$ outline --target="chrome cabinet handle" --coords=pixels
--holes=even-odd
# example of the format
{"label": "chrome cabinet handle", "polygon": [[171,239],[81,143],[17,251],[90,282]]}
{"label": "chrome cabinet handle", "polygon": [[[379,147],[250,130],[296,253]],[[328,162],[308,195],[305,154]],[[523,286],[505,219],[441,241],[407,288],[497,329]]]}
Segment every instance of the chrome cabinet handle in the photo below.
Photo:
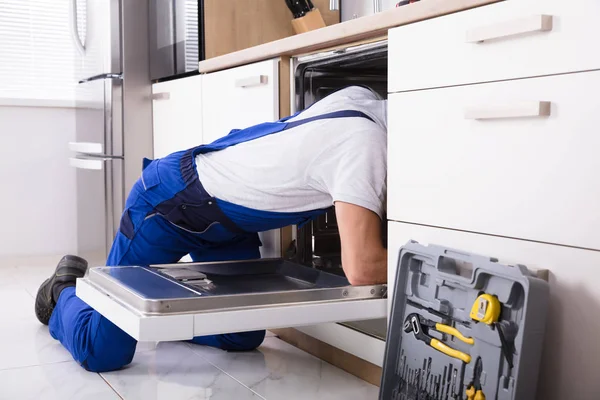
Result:
{"label": "chrome cabinet handle", "polygon": [[469,43],[481,43],[495,39],[500,39],[526,33],[551,31],[553,26],[553,17],[548,15],[535,15],[514,20],[476,28],[467,31],[465,40]]}
{"label": "chrome cabinet handle", "polygon": [[151,98],[153,100],[169,100],[170,98],[170,93],[168,92],[160,92],[156,93],[152,93]]}
{"label": "chrome cabinet handle", "polygon": [[332,11],[339,10],[339,0],[330,0],[330,10]]}
{"label": "chrome cabinet handle", "polygon": [[104,73],[106,74],[101,74],[89,77],[79,81],[79,84],[97,80],[113,79],[117,79],[121,80],[123,79],[122,74],[118,73]]}
{"label": "chrome cabinet handle", "polygon": [[242,88],[259,86],[268,84],[268,76],[266,75],[256,75],[258,76],[253,76],[239,79],[235,81],[235,87],[242,87]]}
{"label": "chrome cabinet handle", "polygon": [[551,102],[543,101],[534,101],[532,102],[526,102],[501,106],[475,107],[466,109],[464,115],[466,119],[475,120],[502,119],[511,118],[534,117],[546,117],[551,115]]}

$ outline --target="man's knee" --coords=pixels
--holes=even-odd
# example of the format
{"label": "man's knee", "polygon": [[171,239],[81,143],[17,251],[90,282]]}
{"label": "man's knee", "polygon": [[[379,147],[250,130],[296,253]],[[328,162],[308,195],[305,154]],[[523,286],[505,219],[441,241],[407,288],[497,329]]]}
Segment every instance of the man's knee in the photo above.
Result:
{"label": "man's knee", "polygon": [[93,372],[105,372],[117,370],[131,363],[136,350],[137,341],[106,319],[100,325],[91,349],[85,360],[80,360],[80,364],[87,370]]}

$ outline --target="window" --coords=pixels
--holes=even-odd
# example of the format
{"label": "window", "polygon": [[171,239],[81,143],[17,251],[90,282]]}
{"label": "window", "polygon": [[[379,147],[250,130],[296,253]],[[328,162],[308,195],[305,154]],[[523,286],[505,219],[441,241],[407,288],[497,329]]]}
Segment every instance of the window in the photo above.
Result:
{"label": "window", "polygon": [[[71,35],[70,14],[70,0],[0,0],[0,101],[4,103],[14,101],[15,104],[32,102],[67,103],[74,101],[75,75],[75,65],[77,54]],[[80,28],[85,21],[85,10],[79,8],[78,16]]]}

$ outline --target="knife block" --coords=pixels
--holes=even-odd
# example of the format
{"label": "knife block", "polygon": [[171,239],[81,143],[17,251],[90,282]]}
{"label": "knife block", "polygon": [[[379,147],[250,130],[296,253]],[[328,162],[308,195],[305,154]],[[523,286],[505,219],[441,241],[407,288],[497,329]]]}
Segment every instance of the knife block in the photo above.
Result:
{"label": "knife block", "polygon": [[326,25],[320,12],[317,8],[316,8],[307,13],[303,17],[294,19],[291,22],[294,30],[296,34],[298,34],[306,32],[325,27]]}

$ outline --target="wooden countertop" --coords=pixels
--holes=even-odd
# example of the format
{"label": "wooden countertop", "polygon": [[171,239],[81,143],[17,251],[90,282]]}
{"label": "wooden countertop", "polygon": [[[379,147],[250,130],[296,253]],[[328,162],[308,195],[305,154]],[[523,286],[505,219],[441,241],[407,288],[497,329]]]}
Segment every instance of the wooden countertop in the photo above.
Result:
{"label": "wooden countertop", "polygon": [[199,72],[204,73],[220,70],[285,55],[297,55],[344,44],[379,36],[386,35],[389,28],[403,25],[463,10],[497,2],[502,0],[422,0],[422,1],[383,12],[333,25],[313,31],[307,32],[220,56],[199,62]]}

